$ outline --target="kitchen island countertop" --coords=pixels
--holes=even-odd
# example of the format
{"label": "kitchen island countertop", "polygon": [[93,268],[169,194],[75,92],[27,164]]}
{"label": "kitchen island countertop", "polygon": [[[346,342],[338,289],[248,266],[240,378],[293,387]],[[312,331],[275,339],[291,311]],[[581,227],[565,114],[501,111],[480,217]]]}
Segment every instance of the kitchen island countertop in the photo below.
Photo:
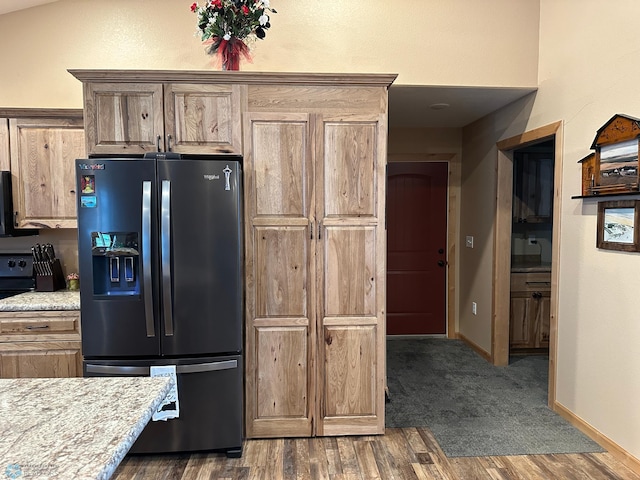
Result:
{"label": "kitchen island countertop", "polygon": [[42,378],[0,379],[0,472],[5,474],[7,478],[32,479],[58,478],[63,479],[109,479],[154,413],[172,385],[172,381],[166,377],[122,377],[116,378],[99,377],[95,378]]}
{"label": "kitchen island countertop", "polygon": [[9,312],[21,311],[60,310],[80,310],[80,295],[79,291],[61,290],[53,292],[44,292],[32,291],[16,295],[0,300],[0,311]]}

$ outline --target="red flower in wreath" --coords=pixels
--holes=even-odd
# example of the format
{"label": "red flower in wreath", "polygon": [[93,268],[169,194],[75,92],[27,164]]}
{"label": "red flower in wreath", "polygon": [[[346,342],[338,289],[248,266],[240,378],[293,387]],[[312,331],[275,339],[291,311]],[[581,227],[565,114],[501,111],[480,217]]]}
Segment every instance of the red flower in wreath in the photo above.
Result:
{"label": "red flower in wreath", "polygon": [[191,6],[191,12],[195,12],[196,11],[198,6],[197,3],[193,3]]}
{"label": "red flower in wreath", "polygon": [[242,12],[245,16],[249,14],[250,12],[248,6],[243,4],[241,8]]}

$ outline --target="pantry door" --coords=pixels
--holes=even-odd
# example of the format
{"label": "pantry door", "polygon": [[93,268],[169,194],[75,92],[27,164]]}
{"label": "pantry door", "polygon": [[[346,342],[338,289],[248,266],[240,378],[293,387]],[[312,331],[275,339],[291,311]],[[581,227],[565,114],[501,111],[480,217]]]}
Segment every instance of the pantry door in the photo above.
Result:
{"label": "pantry door", "polygon": [[448,162],[394,162],[388,164],[387,219],[387,335],[399,335],[446,334],[447,210]]}

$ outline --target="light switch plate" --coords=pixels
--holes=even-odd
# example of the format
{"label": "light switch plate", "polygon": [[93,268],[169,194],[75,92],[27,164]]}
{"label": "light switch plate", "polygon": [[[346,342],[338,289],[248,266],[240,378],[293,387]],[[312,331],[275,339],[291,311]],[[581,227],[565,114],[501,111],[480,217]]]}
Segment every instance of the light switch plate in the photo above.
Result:
{"label": "light switch plate", "polygon": [[473,248],[474,237],[472,236],[466,236],[466,247],[469,248]]}

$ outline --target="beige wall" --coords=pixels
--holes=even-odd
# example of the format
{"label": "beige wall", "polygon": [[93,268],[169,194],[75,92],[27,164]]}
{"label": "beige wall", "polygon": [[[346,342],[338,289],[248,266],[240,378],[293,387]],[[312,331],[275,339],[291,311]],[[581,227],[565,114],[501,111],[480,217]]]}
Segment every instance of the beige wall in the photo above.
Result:
{"label": "beige wall", "polygon": [[[484,0],[480,2],[464,0],[404,0],[397,5],[384,0],[328,0],[272,0],[271,5],[278,10],[265,40],[256,42],[253,64],[243,63],[242,70],[273,71],[399,73],[398,84],[505,86],[535,86],[537,80],[538,24],[538,0]],[[191,0],[61,0],[50,4],[0,16],[0,57],[3,63],[0,75],[0,107],[81,107],[81,85],[65,71],[70,68],[183,69],[211,69],[210,59],[195,36],[195,17],[190,11]]]}
{"label": "beige wall", "polygon": [[541,0],[539,92],[463,129],[462,236],[469,232],[479,232],[482,248],[462,256],[460,277],[467,280],[461,287],[461,332],[487,349],[490,344],[490,308],[474,319],[463,315],[465,298],[476,297],[483,302],[490,301],[493,232],[491,226],[495,206],[493,174],[496,158],[495,142],[561,120],[563,124],[563,167],[559,280],[557,402],[634,456],[640,459],[640,353],[640,321],[638,314],[640,254],[599,250],[595,248],[596,200],[570,199],[580,193],[580,167],[576,162],[586,155],[598,129],[617,112],[640,118],[640,98],[636,93],[640,69],[640,51],[635,40],[640,4],[637,0],[622,0],[613,8],[604,8],[600,1]]}

